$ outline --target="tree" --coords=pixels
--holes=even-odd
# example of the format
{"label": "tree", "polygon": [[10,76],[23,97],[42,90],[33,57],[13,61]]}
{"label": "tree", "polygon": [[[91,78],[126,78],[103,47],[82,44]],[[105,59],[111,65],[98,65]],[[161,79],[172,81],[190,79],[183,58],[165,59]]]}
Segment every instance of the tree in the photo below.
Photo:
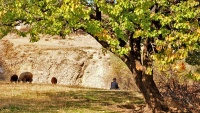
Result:
{"label": "tree", "polygon": [[[117,0],[117,2],[106,2],[106,0],[94,0],[88,4],[87,0],[19,0],[1,0],[0,11],[0,35],[3,36],[10,32],[15,32],[21,35],[25,36],[26,34],[30,34],[33,42],[39,40],[38,33],[54,35],[59,35],[64,38],[66,34],[82,29],[94,37],[106,48],[116,54],[124,61],[135,76],[136,84],[144,95],[148,108],[151,108],[153,112],[160,110],[167,111],[168,107],[165,105],[164,100],[155,84],[153,80],[153,61],[155,60],[162,64],[161,69],[169,63],[173,63],[175,60],[185,58],[187,55],[188,51],[198,49],[200,44],[200,7],[199,9],[200,4],[198,0],[121,0]],[[14,27],[20,23],[27,24],[31,26],[30,30],[26,32],[17,31]]]}

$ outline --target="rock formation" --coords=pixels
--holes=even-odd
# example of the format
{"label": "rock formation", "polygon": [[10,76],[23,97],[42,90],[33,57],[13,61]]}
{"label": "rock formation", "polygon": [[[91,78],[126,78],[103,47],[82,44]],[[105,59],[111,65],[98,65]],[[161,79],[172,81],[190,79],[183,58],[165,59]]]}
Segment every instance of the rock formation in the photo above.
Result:
{"label": "rock formation", "polygon": [[7,75],[11,75],[11,73],[15,73],[18,75],[23,72],[30,72],[34,75],[32,83],[51,83],[51,78],[56,76],[57,80],[57,84],[70,85],[78,85],[86,87],[90,87],[108,89],[110,88],[110,83],[112,82],[112,78],[116,77],[119,83],[120,89],[135,89],[135,86],[133,86],[133,77],[131,73],[124,63],[117,57],[113,54],[109,52],[103,52],[102,47],[94,38],[88,35],[70,35],[63,39],[57,36],[40,35],[40,39],[38,42],[32,43],[29,40],[30,36],[24,37],[20,37],[15,34],[10,34],[0,40],[0,77],[1,80],[9,80]]}

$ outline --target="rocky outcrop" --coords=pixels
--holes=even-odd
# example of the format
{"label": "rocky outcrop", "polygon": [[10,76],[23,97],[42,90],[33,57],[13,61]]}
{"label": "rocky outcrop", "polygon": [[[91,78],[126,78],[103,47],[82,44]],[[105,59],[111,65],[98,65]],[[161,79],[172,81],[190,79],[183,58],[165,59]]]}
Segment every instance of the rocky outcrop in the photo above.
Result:
{"label": "rocky outcrop", "polygon": [[133,77],[131,73],[124,63],[117,57],[113,54],[109,52],[103,52],[102,47],[95,39],[88,35],[70,35],[63,39],[57,36],[40,35],[41,39],[37,42],[33,43],[29,42],[29,37],[20,37],[14,34],[10,34],[0,40],[0,54],[0,79],[5,80],[9,80],[10,76],[14,74],[19,75],[24,72],[31,72],[33,75],[33,79],[32,83],[51,83],[51,78],[56,76],[57,80],[57,84],[70,85],[78,85],[86,87],[90,87],[99,88],[109,89],[112,78],[116,77],[118,82],[121,89],[134,89],[133,82]]}

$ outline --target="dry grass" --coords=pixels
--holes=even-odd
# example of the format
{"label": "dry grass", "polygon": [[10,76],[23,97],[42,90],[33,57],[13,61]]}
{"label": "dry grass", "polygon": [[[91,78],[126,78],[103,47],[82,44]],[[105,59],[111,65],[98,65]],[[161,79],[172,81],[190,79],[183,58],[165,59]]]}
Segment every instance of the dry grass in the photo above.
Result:
{"label": "dry grass", "polygon": [[38,113],[36,112],[43,113],[122,113],[126,113],[131,111],[134,112],[140,112],[144,104],[144,101],[140,93],[136,92],[128,91],[114,91],[98,89],[94,89],[77,87],[70,87],[61,85],[41,84],[25,84],[21,83],[17,84],[12,83],[8,83],[0,81],[0,113],[9,113],[7,112],[16,113]]}

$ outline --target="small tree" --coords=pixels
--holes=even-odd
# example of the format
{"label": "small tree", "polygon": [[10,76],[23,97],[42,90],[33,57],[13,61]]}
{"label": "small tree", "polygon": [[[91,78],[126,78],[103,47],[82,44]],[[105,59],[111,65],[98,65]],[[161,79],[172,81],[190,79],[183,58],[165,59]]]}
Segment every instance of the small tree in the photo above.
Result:
{"label": "small tree", "polygon": [[[156,86],[153,80],[153,61],[156,60],[162,64],[161,69],[169,63],[173,63],[177,59],[181,59],[185,57],[189,51],[199,48],[200,41],[199,36],[200,38],[200,14],[199,1],[195,0],[139,0],[118,0],[114,3],[109,3],[104,0],[94,0],[92,4],[88,4],[85,0],[20,0],[1,0],[0,11],[0,34],[3,36],[10,32],[15,32],[21,35],[30,34],[32,38],[31,41],[35,41],[39,40],[38,33],[64,36],[69,33],[81,29],[92,35],[94,37],[106,48],[114,53],[118,54],[120,58],[124,61],[135,76],[135,82],[143,94],[145,98],[148,107],[154,112],[157,110],[168,110],[164,103],[164,100]],[[13,28],[20,23],[28,24],[32,27],[28,32],[20,32]]]}

